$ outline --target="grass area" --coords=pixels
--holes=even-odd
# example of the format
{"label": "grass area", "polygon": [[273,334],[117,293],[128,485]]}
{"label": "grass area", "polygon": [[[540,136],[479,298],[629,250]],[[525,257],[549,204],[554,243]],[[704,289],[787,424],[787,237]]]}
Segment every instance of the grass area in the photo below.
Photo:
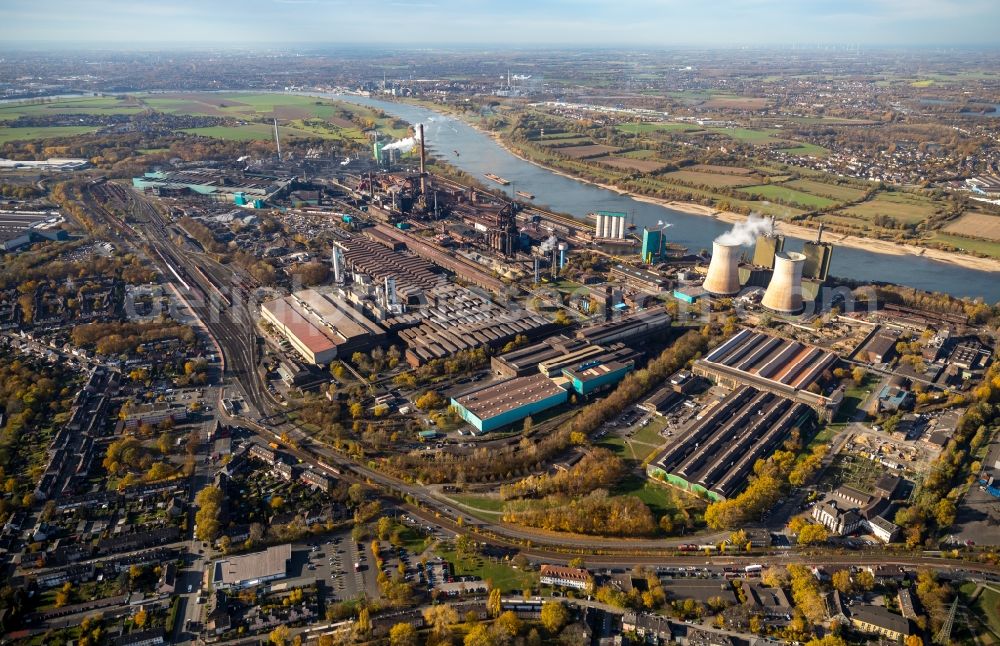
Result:
{"label": "grass area", "polygon": [[264,124],[249,124],[237,126],[217,126],[185,129],[182,131],[192,134],[226,140],[244,141],[265,140],[269,140],[273,138],[273,128]]}
{"label": "grass area", "polygon": [[791,142],[793,145],[787,148],[778,149],[782,152],[793,155],[806,155],[816,157],[825,157],[830,151],[824,147],[814,144],[806,142]]}
{"label": "grass area", "polygon": [[518,593],[527,588],[536,587],[538,583],[537,575],[519,570],[505,563],[489,561],[480,556],[466,557],[460,558],[455,550],[442,548],[435,550],[437,554],[452,564],[455,576],[464,576],[471,575],[480,577],[483,581],[490,581],[494,587],[500,588],[504,592],[514,592]]}
{"label": "grass area", "polygon": [[686,123],[670,122],[672,123],[658,123],[641,122],[635,123],[621,124],[615,127],[617,131],[628,134],[646,134],[656,132],[695,132],[701,130],[699,126]]}
{"label": "grass area", "polygon": [[932,241],[948,245],[962,251],[970,251],[980,253],[995,258],[1000,258],[1000,242],[992,242],[985,240],[980,240],[939,232],[935,232]]}
{"label": "grass area", "polygon": [[50,127],[0,128],[0,143],[6,143],[11,141],[26,140],[37,140],[73,136],[82,134],[95,132],[98,128],[90,126],[54,126]]}
{"label": "grass area", "polygon": [[78,114],[97,115],[132,114],[142,111],[142,107],[125,99],[120,99],[116,97],[82,97],[64,99],[46,100],[39,102],[27,101],[0,105],[0,121],[16,119],[21,116],[41,116],[59,114]]}
{"label": "grass area", "polygon": [[838,204],[834,200],[800,191],[780,185],[769,184],[738,189],[744,193],[768,200],[779,200],[803,206],[809,208],[824,208]]}
{"label": "grass area", "polygon": [[852,380],[845,391],[844,399],[838,410],[836,417],[834,421],[838,423],[846,423],[853,420],[857,414],[861,405],[872,390],[876,387],[880,380],[879,376],[871,373],[866,373],[860,385],[855,385]]}
{"label": "grass area", "polygon": [[[994,643],[1000,636],[1000,593],[993,589],[984,588],[974,603],[970,608],[995,636]],[[966,599],[970,598],[976,587],[976,583],[968,582],[961,586],[960,592]]]}
{"label": "grass area", "polygon": [[775,141],[771,136],[779,133],[779,130],[766,129],[732,128],[710,128],[711,131],[728,136],[738,141],[755,145],[770,143]]}
{"label": "grass area", "polygon": [[865,194],[865,191],[854,187],[838,185],[807,179],[798,179],[785,183],[784,185],[793,189],[843,202],[860,200]]}
{"label": "grass area", "polygon": [[931,199],[922,196],[895,191],[879,192],[874,198],[860,204],[844,209],[841,213],[862,219],[872,221],[878,216],[887,216],[905,224],[915,224],[921,222],[935,213],[938,207]]}
{"label": "grass area", "polygon": [[722,187],[745,186],[759,181],[759,179],[746,175],[740,175],[729,173],[714,173],[689,170],[678,170],[664,175],[665,179],[677,181],[686,184],[697,186]]}
{"label": "grass area", "polygon": [[503,511],[504,502],[498,497],[493,497],[471,494],[462,494],[460,495],[452,495],[450,498],[470,508],[493,513],[499,513]]}
{"label": "grass area", "polygon": [[642,476],[632,475],[618,484],[612,493],[616,495],[633,495],[643,501],[657,517],[672,512],[676,509],[676,501],[673,490],[665,485],[660,484]]}

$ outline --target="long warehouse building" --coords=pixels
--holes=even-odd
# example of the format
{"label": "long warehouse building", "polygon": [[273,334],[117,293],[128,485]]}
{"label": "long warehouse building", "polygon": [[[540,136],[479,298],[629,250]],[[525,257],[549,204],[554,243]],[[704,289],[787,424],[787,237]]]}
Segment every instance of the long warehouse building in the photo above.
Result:
{"label": "long warehouse building", "polygon": [[365,350],[384,341],[387,332],[379,324],[366,318],[361,312],[333,293],[322,293],[312,289],[307,289],[279,299],[263,303],[261,307],[262,319],[276,328],[305,360],[316,365],[325,365],[339,356],[345,356],[357,351]]}
{"label": "long warehouse building", "polygon": [[650,476],[688,490],[704,494],[715,500],[730,498],[744,488],[757,460],[768,457],[790,434],[793,428],[803,429],[813,418],[814,412],[808,405],[765,391],[745,386],[732,392],[692,426],[650,464],[647,471]]}
{"label": "long warehouse building", "polygon": [[691,372],[730,388],[748,385],[807,404],[828,418],[834,413],[842,398],[839,390],[827,397],[818,391],[819,385],[834,369],[839,359],[834,353],[796,341],[772,336],[759,332],[743,329],[713,350],[705,358],[695,361]]}
{"label": "long warehouse building", "polygon": [[488,385],[452,398],[451,403],[462,418],[472,425],[482,434],[522,420],[529,416],[564,403],[568,400],[569,394],[566,388],[541,373],[529,376],[510,379]]}

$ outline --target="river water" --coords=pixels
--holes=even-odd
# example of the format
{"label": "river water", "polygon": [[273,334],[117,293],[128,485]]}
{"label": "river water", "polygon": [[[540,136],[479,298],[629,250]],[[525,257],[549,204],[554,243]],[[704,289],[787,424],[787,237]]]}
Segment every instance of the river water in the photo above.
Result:
{"label": "river water", "polygon": [[[537,205],[581,218],[598,209],[630,213],[638,227],[656,227],[660,220],[671,225],[666,234],[669,241],[681,244],[695,251],[711,248],[712,240],[731,226],[709,217],[685,213],[654,204],[643,202],[615,192],[562,176],[517,158],[485,134],[455,118],[423,107],[356,96],[328,94],[324,97],[378,108],[411,124],[424,123],[426,144],[429,151],[487,184],[483,173],[490,172],[512,181],[507,190],[512,194],[516,190],[533,194]],[[859,280],[878,280],[961,296],[980,297],[991,304],[1000,301],[1000,273],[968,269],[942,262],[909,255],[897,256],[844,247],[835,247],[831,268],[831,275]],[[786,250],[801,250],[802,241],[788,237]]]}

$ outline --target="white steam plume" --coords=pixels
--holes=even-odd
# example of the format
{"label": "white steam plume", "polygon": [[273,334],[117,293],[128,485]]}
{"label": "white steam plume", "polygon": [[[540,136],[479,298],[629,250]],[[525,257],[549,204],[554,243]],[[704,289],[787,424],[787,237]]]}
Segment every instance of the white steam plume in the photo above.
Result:
{"label": "white steam plume", "polygon": [[721,235],[714,240],[718,243],[729,246],[737,245],[744,246],[748,246],[753,244],[758,236],[772,232],[772,222],[770,219],[751,213],[746,221],[736,223],[731,230]]}
{"label": "white steam plume", "polygon": [[382,151],[398,150],[402,153],[410,152],[420,141],[419,134],[419,129],[415,129],[415,136],[405,138],[389,144],[383,147]]}

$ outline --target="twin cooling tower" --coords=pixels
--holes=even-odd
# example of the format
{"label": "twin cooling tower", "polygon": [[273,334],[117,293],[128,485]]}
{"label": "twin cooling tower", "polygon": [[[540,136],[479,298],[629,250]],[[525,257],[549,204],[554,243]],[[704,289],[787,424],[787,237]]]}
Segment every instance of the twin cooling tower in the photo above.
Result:
{"label": "twin cooling tower", "polygon": [[709,293],[716,296],[730,296],[738,294],[740,290],[739,271],[739,264],[741,248],[738,244],[723,244],[716,241],[713,245],[713,251],[706,278],[702,287]]}
{"label": "twin cooling tower", "polygon": [[[762,301],[763,307],[776,312],[790,314],[798,313],[803,309],[802,286],[803,265],[806,258],[803,254],[795,252],[780,252],[775,255],[773,274]],[[713,241],[713,253],[703,287],[708,293],[717,296],[733,296],[740,292],[739,266],[741,247],[735,244],[725,244]]]}
{"label": "twin cooling tower", "polygon": [[805,254],[794,252],[782,252],[776,254],[773,275],[762,300],[762,305],[766,308],[775,312],[790,314],[797,314],[803,309],[802,284],[803,265],[806,258]]}

